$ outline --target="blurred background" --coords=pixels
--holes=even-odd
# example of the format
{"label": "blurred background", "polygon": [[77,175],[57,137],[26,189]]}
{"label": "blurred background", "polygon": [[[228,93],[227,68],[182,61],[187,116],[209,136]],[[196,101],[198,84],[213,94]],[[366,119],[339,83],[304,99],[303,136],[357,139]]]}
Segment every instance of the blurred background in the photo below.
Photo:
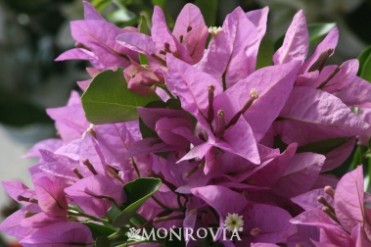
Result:
{"label": "blurred background", "polygon": [[[30,185],[27,169],[34,161],[21,158],[33,144],[39,140],[55,136],[55,131],[52,123],[45,113],[45,108],[61,106],[65,103],[72,89],[77,89],[74,82],[88,78],[84,69],[85,64],[81,62],[72,62],[56,63],[52,61],[61,53],[74,46],[74,42],[70,36],[69,29],[69,20],[79,19],[83,17],[81,0],[0,0],[0,180],[20,179]],[[171,0],[92,0],[93,4],[104,14],[106,18],[120,26],[131,25],[137,25],[139,13],[151,16],[152,5],[159,5],[164,8],[169,18],[169,22],[173,23],[182,6],[187,2],[197,3],[201,8],[208,24],[219,26],[226,15],[236,7],[240,6],[247,11],[265,6],[270,6],[269,27],[269,37],[273,42],[283,35],[296,11],[300,9],[304,10],[309,23],[326,22],[335,22],[340,30],[340,43],[336,52],[336,60],[340,62],[346,59],[354,58],[371,43],[371,1],[361,0],[197,0],[193,1]],[[18,205],[13,205],[0,188],[0,206],[3,215],[9,214]],[[6,245],[0,239],[0,247]]]}

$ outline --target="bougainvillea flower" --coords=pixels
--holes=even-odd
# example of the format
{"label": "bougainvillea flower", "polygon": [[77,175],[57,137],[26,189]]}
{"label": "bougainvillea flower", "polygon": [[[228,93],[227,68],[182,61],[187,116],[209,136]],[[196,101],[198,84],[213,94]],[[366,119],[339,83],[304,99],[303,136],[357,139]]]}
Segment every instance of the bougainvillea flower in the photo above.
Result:
{"label": "bougainvillea flower", "polygon": [[[294,17],[281,46],[273,56],[271,65],[259,68],[257,64],[261,43],[266,31],[268,9],[264,8],[246,13],[239,7],[227,16],[221,27],[207,27],[200,10],[194,5],[188,4],[181,10],[172,32],[167,26],[165,13],[158,7],[154,8],[149,34],[142,26],[120,28],[106,21],[88,2],[84,2],[85,19],[71,22],[72,35],[77,47],[61,55],[57,60],[76,59],[90,60],[92,67],[86,70],[92,78],[105,70],[120,70],[126,82],[125,95],[132,94],[146,96],[156,93],[159,97],[151,102],[129,102],[123,95],[120,101],[100,100],[95,104],[114,105],[123,109],[135,109],[140,119],[118,122],[90,123],[92,112],[86,114],[81,101],[77,92],[73,92],[66,106],[48,109],[47,113],[55,122],[59,137],[41,142],[31,149],[27,156],[38,158],[38,163],[29,169],[34,186],[28,187],[20,182],[4,182],[3,186],[11,198],[24,206],[0,223],[0,231],[16,237],[23,246],[94,246],[125,245],[152,246],[167,245],[171,239],[149,244],[138,236],[142,230],[153,228],[155,234],[175,231],[223,228],[229,237],[235,229],[242,239],[233,241],[223,239],[223,234],[218,233],[213,241],[228,247],[318,246],[371,247],[371,195],[363,190],[363,176],[361,166],[339,179],[329,173],[347,160],[357,144],[369,144],[371,133],[371,84],[357,76],[360,65],[356,60],[346,61],[340,65],[327,64],[335,50],[339,37],[338,30],[334,27],[314,49],[310,49],[310,37],[303,11],[299,11]],[[184,239],[173,246],[215,246],[210,237],[191,239],[183,232]],[[77,83],[84,90],[89,91],[90,80]],[[99,93],[110,99],[103,89]]]}
{"label": "bougainvillea flower", "polygon": [[85,116],[81,103],[79,95],[77,92],[72,92],[70,96],[69,100],[66,106],[57,108],[52,108],[47,110],[48,115],[54,120],[58,133],[64,141],[69,141],[80,138],[90,125]]}
{"label": "bougainvillea flower", "polygon": [[121,29],[103,19],[90,3],[84,1],[85,16],[85,20],[79,20],[71,22],[71,32],[72,36],[77,43],[77,47],[62,54],[55,60],[60,61],[74,59],[85,60],[89,60],[94,67],[99,70],[112,69],[119,67],[127,67],[130,63],[130,59],[137,60],[139,56],[134,52],[116,43],[116,37],[120,34],[128,32],[136,32],[136,30],[131,28],[127,29]]}
{"label": "bougainvillea flower", "polygon": [[37,229],[30,235],[22,239],[20,242],[22,246],[29,247],[43,246],[48,247],[55,247],[88,246],[86,247],[93,246],[93,240],[92,235],[88,227],[80,223],[71,221],[67,221],[63,222],[57,222],[53,224]]}
{"label": "bougainvillea flower", "polygon": [[[364,191],[362,167],[361,166],[345,175],[339,182],[335,191],[331,191],[332,189],[327,188],[327,192],[332,197],[329,201],[323,196],[316,198],[323,206],[314,206],[307,208],[305,212],[291,220],[294,224],[298,224],[310,226],[314,226],[320,229],[320,234],[319,239],[313,239],[320,242],[316,246],[323,246],[324,243],[332,244],[336,246],[371,246],[371,238],[370,231],[371,227],[370,220],[370,209],[365,206],[365,201],[371,196]],[[295,200],[303,205],[303,199]]]}
{"label": "bougainvillea flower", "polygon": [[122,45],[137,52],[145,54],[150,60],[159,62],[161,59],[164,63],[166,54],[173,54],[177,56],[181,59],[187,62],[192,63],[199,61],[203,53],[206,40],[208,36],[208,30],[200,11],[194,4],[186,4],[177,18],[172,34],[167,25],[162,9],[156,6],[153,13],[152,19],[151,36],[138,33],[125,33],[118,36],[118,42]]}
{"label": "bougainvillea flower", "polygon": [[265,8],[251,12],[246,13],[239,7],[227,16],[220,31],[216,33],[214,38],[212,39],[206,52],[203,58],[198,65],[199,68],[213,76],[221,82],[223,82],[223,87],[227,88],[249,75],[256,69],[257,56],[260,43],[265,33],[268,12],[268,8]]}
{"label": "bougainvillea flower", "polygon": [[326,92],[308,87],[295,87],[287,101],[285,106],[280,114],[280,118],[276,125],[277,131],[285,143],[297,142],[301,145],[318,141],[339,137],[349,137],[357,135],[361,135],[369,132],[370,126],[351,111],[352,110],[338,98]]}
{"label": "bougainvillea flower", "polygon": [[80,180],[71,186],[68,187],[64,190],[68,198],[71,203],[77,205],[81,208],[87,213],[99,217],[104,217],[107,211],[110,207],[111,203],[115,203],[119,205],[124,202],[124,194],[122,191],[122,184],[108,176],[97,175],[95,176],[91,176]]}
{"label": "bougainvillea flower", "polygon": [[[289,213],[277,207],[267,205],[251,203],[241,194],[220,186],[206,186],[192,189],[192,193],[203,200],[217,211],[219,215],[220,223],[224,225],[224,220],[228,214],[234,213],[239,215],[243,215],[244,227],[242,238],[243,242],[235,242],[236,246],[244,246],[253,242],[274,243],[284,242],[290,236],[295,233],[295,227],[287,222],[291,217]],[[230,203],[222,203],[227,200]]]}

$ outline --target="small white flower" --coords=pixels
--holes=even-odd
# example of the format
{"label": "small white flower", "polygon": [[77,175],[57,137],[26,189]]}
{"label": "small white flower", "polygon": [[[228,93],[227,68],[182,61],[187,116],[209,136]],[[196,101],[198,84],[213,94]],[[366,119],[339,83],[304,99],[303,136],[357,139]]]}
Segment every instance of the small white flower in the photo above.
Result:
{"label": "small white flower", "polygon": [[215,36],[223,29],[220,27],[212,26],[208,28],[209,35],[210,33],[211,35]]}
{"label": "small white flower", "polygon": [[229,212],[225,220],[224,227],[229,231],[235,231],[236,229],[239,231],[243,231],[244,222],[243,221],[243,216],[235,213],[231,214]]}

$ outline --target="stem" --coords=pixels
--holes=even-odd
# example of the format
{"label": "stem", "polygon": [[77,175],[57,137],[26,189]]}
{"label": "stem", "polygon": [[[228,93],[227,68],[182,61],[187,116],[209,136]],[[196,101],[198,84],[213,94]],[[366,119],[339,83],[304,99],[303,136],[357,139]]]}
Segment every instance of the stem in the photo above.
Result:
{"label": "stem", "polygon": [[131,158],[132,163],[136,173],[138,177],[141,177],[141,174],[139,169],[134,159],[135,158]]}
{"label": "stem", "polygon": [[109,240],[113,240],[118,238],[122,236],[123,236],[123,232],[120,230],[118,231],[113,233],[107,237]]}
{"label": "stem", "polygon": [[153,222],[159,222],[172,220],[179,219],[183,219],[184,217],[184,215],[179,215],[171,216],[167,215],[169,216],[158,217],[154,218]]}
{"label": "stem", "polygon": [[165,205],[154,196],[152,196],[152,199],[161,207],[165,210],[168,211],[182,211],[181,209],[173,208],[168,207]]}
{"label": "stem", "polygon": [[115,246],[118,247],[126,247],[140,244],[153,243],[154,243],[154,242],[146,240],[142,240],[144,241],[139,241],[130,243],[126,243],[119,245]]}
{"label": "stem", "polygon": [[74,211],[72,210],[68,210],[68,212],[70,215],[84,217],[90,219],[94,221],[96,221],[104,223],[109,223],[107,219],[95,217],[96,216],[89,215],[83,212]]}

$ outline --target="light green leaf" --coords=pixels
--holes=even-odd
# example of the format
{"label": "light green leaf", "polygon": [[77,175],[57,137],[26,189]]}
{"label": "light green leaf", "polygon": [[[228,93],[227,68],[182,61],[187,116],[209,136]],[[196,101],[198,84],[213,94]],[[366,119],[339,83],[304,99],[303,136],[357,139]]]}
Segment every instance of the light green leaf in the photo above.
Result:
{"label": "light green leaf", "polygon": [[137,118],[136,108],[139,106],[143,106],[153,101],[158,100],[158,96],[154,95],[149,97],[142,97],[128,90],[127,86],[124,79],[122,70],[120,69],[115,71],[104,71],[95,77],[82,97],[82,103],[87,119],[91,122],[97,124],[119,122]]}
{"label": "light green leaf", "polygon": [[113,225],[119,227],[123,226],[129,222],[132,217],[136,215],[136,211],[160,188],[161,184],[161,180],[156,178],[138,178],[137,180],[127,183],[124,187],[124,191],[126,192],[127,200],[124,206],[125,206],[122,212],[113,220]]}
{"label": "light green leaf", "polygon": [[93,5],[98,11],[103,12],[106,7],[111,4],[111,0],[93,0],[92,3]]}

